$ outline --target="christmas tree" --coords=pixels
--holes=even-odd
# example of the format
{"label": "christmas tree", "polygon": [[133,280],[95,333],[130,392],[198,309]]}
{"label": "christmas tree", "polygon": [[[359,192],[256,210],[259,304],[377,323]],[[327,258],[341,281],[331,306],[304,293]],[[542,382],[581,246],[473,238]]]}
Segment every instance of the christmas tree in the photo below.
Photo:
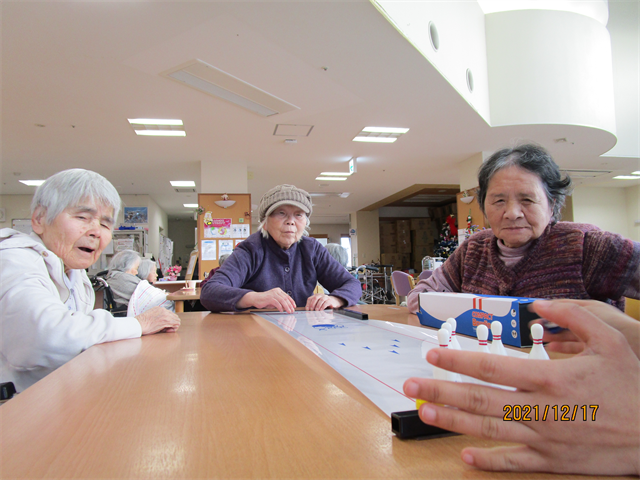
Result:
{"label": "christmas tree", "polygon": [[451,213],[447,218],[441,229],[440,238],[434,252],[435,257],[447,258],[454,252],[458,245],[457,232],[457,228],[455,224],[455,216]]}

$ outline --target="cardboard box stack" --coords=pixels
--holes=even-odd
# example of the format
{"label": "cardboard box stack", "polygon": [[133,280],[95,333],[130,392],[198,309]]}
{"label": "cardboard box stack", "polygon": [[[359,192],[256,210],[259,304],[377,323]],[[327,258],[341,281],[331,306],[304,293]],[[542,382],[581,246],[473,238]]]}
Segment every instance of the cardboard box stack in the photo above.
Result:
{"label": "cardboard box stack", "polygon": [[434,246],[435,236],[432,228],[431,219],[412,219],[412,228],[411,233],[413,248],[412,247],[411,263],[411,267],[418,273],[422,271],[422,259],[426,256],[433,256],[434,252]]}
{"label": "cardboard box stack", "polygon": [[406,270],[412,268],[418,273],[422,271],[422,258],[426,256],[433,256],[434,248],[434,243],[437,237],[437,228],[430,218],[415,218],[406,220],[388,221],[383,220],[380,224],[380,234],[381,264],[388,265],[393,265],[394,270]]}

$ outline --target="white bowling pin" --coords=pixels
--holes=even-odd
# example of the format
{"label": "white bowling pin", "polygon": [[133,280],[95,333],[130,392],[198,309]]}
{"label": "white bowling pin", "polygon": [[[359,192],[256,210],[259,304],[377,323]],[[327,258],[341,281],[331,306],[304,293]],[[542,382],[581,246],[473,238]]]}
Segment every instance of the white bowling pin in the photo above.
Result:
{"label": "white bowling pin", "polygon": [[498,321],[493,321],[491,324],[492,337],[492,341],[490,349],[490,353],[507,356],[507,353],[501,339],[502,329],[502,324]]}
{"label": "white bowling pin", "polygon": [[[439,380],[456,381],[456,373],[445,370],[435,366],[433,366],[433,374],[435,379]],[[445,328],[441,328],[438,332],[438,340],[440,348],[448,348],[449,344],[449,331]]]}
{"label": "white bowling pin", "polygon": [[480,324],[477,328],[476,332],[478,340],[478,345],[477,350],[478,352],[491,353],[487,345],[488,333],[488,329],[485,324]]}
{"label": "white bowling pin", "polygon": [[532,325],[531,330],[531,335],[533,339],[533,345],[529,354],[529,359],[537,359],[548,360],[549,356],[544,348],[542,340],[543,334],[543,329],[542,325],[536,323]]}
{"label": "white bowling pin", "polygon": [[441,328],[444,328],[448,330],[449,334],[449,342],[448,346],[450,349],[454,349],[454,348],[452,344],[452,327],[449,323],[445,322],[441,325]]}
{"label": "white bowling pin", "polygon": [[450,348],[458,350],[462,350],[459,342],[456,335],[457,323],[456,319],[452,318],[448,318],[446,322],[446,323],[450,324],[452,328],[450,344]]}

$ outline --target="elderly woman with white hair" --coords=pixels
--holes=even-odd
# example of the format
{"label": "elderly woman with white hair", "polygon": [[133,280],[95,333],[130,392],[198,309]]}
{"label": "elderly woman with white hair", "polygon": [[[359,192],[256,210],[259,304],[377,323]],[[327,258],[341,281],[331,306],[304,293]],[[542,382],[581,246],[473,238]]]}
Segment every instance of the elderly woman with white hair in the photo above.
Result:
{"label": "elderly woman with white hair", "polygon": [[158,278],[157,272],[157,268],[156,263],[152,260],[147,258],[143,258],[139,266],[137,275],[141,280],[145,280],[152,284],[156,282]]}
{"label": "elderly woman with white hair", "polygon": [[[212,311],[230,311],[251,308],[271,308],[292,313],[296,307],[304,307],[308,310],[322,310],[356,304],[361,295],[360,283],[341,266],[318,241],[307,236],[312,210],[311,196],[305,191],[290,185],[280,185],[267,192],[261,199],[259,208],[260,222],[259,230],[240,243],[224,264],[202,288],[200,300],[204,307]],[[318,281],[329,290],[330,294],[312,294]]]}
{"label": "elderly woman with white hair", "polygon": [[113,256],[109,265],[108,273],[106,279],[113,293],[114,301],[119,305],[128,305],[132,295],[141,280],[137,275],[142,259],[138,253],[132,250],[123,250]]}
{"label": "elderly woman with white hair", "polygon": [[157,307],[135,317],[115,318],[106,310],[94,310],[95,295],[85,270],[95,263],[111,240],[113,226],[120,207],[120,198],[115,188],[103,176],[80,168],[56,173],[37,189],[31,204],[33,233],[29,235],[10,229],[0,229],[0,382],[14,382],[18,391],[25,389],[94,344],[137,337],[162,331],[176,331],[180,324],[179,317],[163,308]]}

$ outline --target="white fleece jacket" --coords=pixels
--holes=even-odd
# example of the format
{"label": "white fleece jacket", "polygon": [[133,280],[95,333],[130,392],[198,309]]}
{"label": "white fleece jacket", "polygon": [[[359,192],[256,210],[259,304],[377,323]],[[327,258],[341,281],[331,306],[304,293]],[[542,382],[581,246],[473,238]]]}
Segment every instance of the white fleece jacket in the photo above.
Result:
{"label": "white fleece jacket", "polygon": [[95,294],[84,269],[80,271],[74,288],[78,299],[77,311],[71,311],[64,303],[71,294],[64,282],[64,266],[62,260],[46,247],[35,233],[27,235],[12,229],[0,229],[0,382],[13,381],[18,391],[25,389],[94,344],[141,337],[141,326],[134,317],[115,318],[105,310],[94,310]]}

